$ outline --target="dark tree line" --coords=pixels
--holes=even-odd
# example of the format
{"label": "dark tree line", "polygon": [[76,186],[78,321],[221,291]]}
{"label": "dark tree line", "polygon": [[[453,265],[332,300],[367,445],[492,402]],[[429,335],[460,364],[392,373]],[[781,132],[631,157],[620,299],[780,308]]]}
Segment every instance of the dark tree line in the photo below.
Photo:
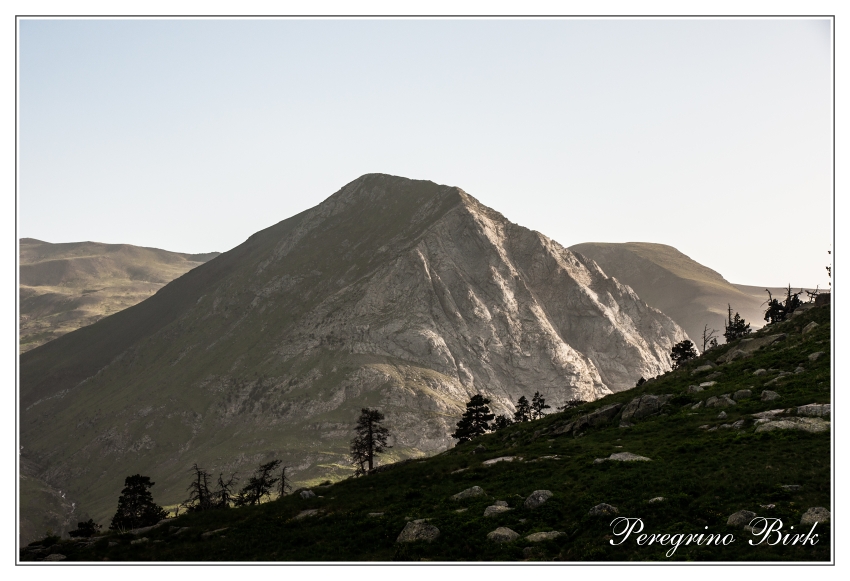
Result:
{"label": "dark tree line", "polygon": [[386,417],[377,409],[363,408],[354,428],[356,435],[350,442],[350,454],[356,469],[355,476],[365,475],[374,468],[375,455],[383,452],[393,447],[388,444],[389,430],[381,424]]}
{"label": "dark tree line", "polygon": [[[535,392],[530,403],[525,396],[521,396],[517,401],[513,418],[506,415],[495,416],[489,408],[491,401],[480,394],[473,395],[466,405],[466,409],[456,426],[456,430],[450,437],[458,439],[458,443],[466,442],[486,433],[502,429],[513,424],[531,421],[544,417],[546,409],[551,408],[539,392]],[[566,405],[571,405],[568,401]]]}

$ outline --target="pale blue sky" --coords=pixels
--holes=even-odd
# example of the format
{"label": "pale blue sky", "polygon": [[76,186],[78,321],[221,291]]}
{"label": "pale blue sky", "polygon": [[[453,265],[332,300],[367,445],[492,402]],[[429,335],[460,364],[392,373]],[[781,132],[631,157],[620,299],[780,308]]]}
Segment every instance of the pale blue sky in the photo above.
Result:
{"label": "pale blue sky", "polygon": [[670,244],[738,284],[827,286],[825,269],[832,237],[832,111],[830,22],[826,20],[392,20],[20,21],[19,236],[58,242],[86,240],[143,245],[184,252],[227,251],[252,233],[314,205],[363,173],[380,172],[456,185],[519,224],[536,229],[562,243],[644,241]]}

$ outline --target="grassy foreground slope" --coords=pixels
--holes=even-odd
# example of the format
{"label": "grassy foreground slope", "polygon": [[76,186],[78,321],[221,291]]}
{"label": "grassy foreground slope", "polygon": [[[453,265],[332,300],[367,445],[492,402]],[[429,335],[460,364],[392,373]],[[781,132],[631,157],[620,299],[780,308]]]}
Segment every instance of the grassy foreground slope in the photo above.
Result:
{"label": "grassy foreground slope", "polygon": [[22,353],[109,315],[132,306],[149,297],[167,283],[220,254],[216,252],[203,254],[185,254],[123,244],[108,244],[85,242],[54,244],[30,238],[22,238],[20,242],[20,349]]}
{"label": "grassy foreground slope", "polygon": [[[424,560],[439,561],[517,560],[614,561],[646,560],[751,561],[825,561],[830,559],[830,524],[818,524],[816,546],[750,546],[751,533],[726,525],[728,516],[742,509],[783,520],[783,533],[809,532],[810,527],[800,525],[801,516],[810,506],[830,509],[830,431],[815,433],[787,430],[756,432],[752,414],[783,407],[792,418],[798,405],[830,402],[830,312],[828,306],[814,308],[790,321],[769,326],[752,336],[786,333],[786,338],[754,352],[751,356],[695,373],[696,368],[736,348],[737,342],[714,349],[681,368],[626,392],[619,392],[566,413],[554,413],[540,420],[510,427],[430,458],[410,461],[365,477],[312,488],[318,497],[304,500],[298,493],[259,506],[183,515],[143,534],[108,534],[86,543],[64,541],[21,552],[22,560],[42,559],[53,551],[71,560],[188,561],[362,561]],[[717,533],[734,535],[735,541],[726,546],[682,546],[669,558],[670,546],[638,546],[633,538],[612,547],[611,517],[589,516],[589,510],[602,502],[618,507],[619,515],[643,519],[646,533]],[[624,405],[642,394],[673,395],[661,412],[621,429],[619,414],[605,423],[573,433],[556,433],[575,418],[616,402]],[[396,543],[400,531],[413,519],[426,519],[441,532],[433,542]],[[753,396],[721,409],[728,417],[718,418],[721,408],[693,407],[698,401],[748,388]],[[651,462],[593,462],[619,451],[650,457]],[[500,545],[486,538],[497,527],[509,527],[521,537]],[[532,510],[522,504],[533,491],[544,489],[554,494],[546,503]],[[526,539],[527,534],[557,530],[566,534],[537,544]],[[450,496],[473,486],[480,486],[486,495],[457,501]],[[707,381],[705,375],[717,373],[716,384],[699,393],[688,393],[688,386]],[[505,500],[513,510],[484,518],[486,506]],[[759,397],[764,388],[778,393],[781,399],[765,402]],[[488,465],[483,462],[505,455],[517,458]],[[719,427],[744,419],[743,429]],[[814,320],[819,325],[804,335],[802,329]],[[311,516],[295,517],[312,508],[319,511]],[[799,485],[792,491],[782,485]]]}

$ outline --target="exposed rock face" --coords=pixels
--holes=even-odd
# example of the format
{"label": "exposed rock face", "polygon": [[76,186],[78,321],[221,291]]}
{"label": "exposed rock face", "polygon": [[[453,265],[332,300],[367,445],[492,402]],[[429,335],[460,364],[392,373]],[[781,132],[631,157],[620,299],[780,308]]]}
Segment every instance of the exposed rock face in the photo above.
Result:
{"label": "exposed rock face", "polygon": [[[750,355],[757,350],[761,348],[786,339],[788,334],[780,333],[758,338],[747,338],[741,339],[736,348],[724,355],[718,358],[718,362],[725,362],[734,360],[741,357],[745,357]],[[732,355],[740,350],[741,355]]]}
{"label": "exposed rock face", "polygon": [[157,502],[166,504],[182,500],[184,470],[196,462],[213,470],[251,472],[260,461],[278,457],[291,467],[295,485],[345,475],[351,429],[361,407],[380,407],[394,436],[391,460],[441,451],[455,442],[449,437],[470,396],[479,392],[491,399],[495,413],[513,413],[515,400],[539,391],[556,404],[568,399],[594,400],[604,394],[633,387],[639,377],[654,377],[670,368],[670,350],[686,335],[670,318],[643,302],[630,288],[605,275],[594,262],[568,250],[545,236],[512,223],[459,189],[373,173],[352,182],[318,206],[251,236],[245,243],[186,273],[144,302],[24,354],[21,359],[21,438],[25,455],[52,459],[45,480],[63,485],[96,520],[109,517],[117,479],[141,471],[155,478]]}
{"label": "exposed rock face", "polygon": [[831,404],[818,404],[815,403],[797,407],[797,415],[801,416],[816,417],[829,417],[831,413]]}
{"label": "exposed rock face", "polygon": [[439,528],[422,521],[413,521],[407,523],[397,538],[396,542],[399,543],[422,541],[430,542],[439,537],[440,533]]}
{"label": "exposed rock face", "polygon": [[756,433],[777,430],[796,430],[814,433],[818,433],[828,431],[831,423],[820,418],[795,417],[785,419],[769,421],[759,424],[756,428]]}
{"label": "exposed rock face", "polygon": [[657,395],[645,394],[634,399],[627,404],[623,410],[621,420],[627,422],[633,422],[655,414],[660,413],[662,407],[673,396],[669,395]]}
{"label": "exposed rock face", "polygon": [[478,486],[474,486],[464,490],[450,497],[454,500],[462,500],[475,497],[480,496],[485,494],[482,488]]}

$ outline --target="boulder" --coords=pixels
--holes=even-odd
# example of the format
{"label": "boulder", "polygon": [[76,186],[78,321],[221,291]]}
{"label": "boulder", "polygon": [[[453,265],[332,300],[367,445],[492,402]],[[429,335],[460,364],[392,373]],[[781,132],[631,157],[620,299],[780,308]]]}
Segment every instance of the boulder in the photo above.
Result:
{"label": "boulder", "polygon": [[812,433],[820,433],[830,430],[830,422],[824,420],[820,418],[794,417],[785,419],[770,421],[761,424],[756,427],[756,433],[778,430],[797,430]]}
{"label": "boulder", "polygon": [[794,371],[795,374],[800,374],[805,372],[805,368],[801,366],[798,366]]}
{"label": "boulder", "polygon": [[315,516],[319,513],[319,509],[308,509],[300,512],[294,517],[297,521],[308,517]]}
{"label": "boulder", "polygon": [[720,396],[714,396],[705,401],[706,408],[713,407],[722,408],[736,405],[736,402],[730,398],[728,394],[724,394]]}
{"label": "boulder", "polygon": [[456,494],[451,497],[452,500],[461,500],[474,497],[480,496],[485,494],[482,488],[478,486],[474,486],[464,490]]}
{"label": "boulder", "polygon": [[647,502],[652,503],[656,503],[665,501],[667,499],[664,497],[656,497],[651,499]]}
{"label": "boulder", "polygon": [[372,512],[367,514],[368,517],[377,518],[381,517],[385,514],[382,512]]}
{"label": "boulder", "polygon": [[831,413],[831,404],[821,404],[813,403],[797,407],[796,412],[798,416],[815,417],[829,417]]}
{"label": "boulder", "polygon": [[504,543],[511,542],[518,538],[519,534],[512,530],[506,527],[500,527],[488,533],[487,538],[492,541],[499,543]]}
{"label": "boulder", "polygon": [[692,406],[691,409],[696,410],[702,407],[704,407],[703,406],[705,402],[701,400],[702,401],[700,401]]}
{"label": "boulder", "polygon": [[704,382],[699,384],[699,387],[704,388],[702,389],[710,388],[717,384],[717,382],[715,381],[707,381],[709,382]]}
{"label": "boulder", "polygon": [[483,444],[479,444],[472,452],[474,454],[478,454],[487,452],[488,449]]}
{"label": "boulder", "polygon": [[802,525],[810,526],[817,522],[818,523],[824,524],[829,522],[831,514],[825,507],[811,507],[802,516],[800,523]]}
{"label": "boulder", "polygon": [[738,401],[752,397],[752,391],[749,389],[742,389],[736,391],[731,397],[736,401]]}
{"label": "boulder", "polygon": [[741,510],[729,516],[727,520],[727,525],[739,528],[742,528],[748,525],[753,519],[757,517],[756,513],[746,510]]}
{"label": "boulder", "polygon": [[501,462],[512,462],[515,460],[521,460],[521,458],[513,456],[502,456],[504,457],[492,458],[481,463],[488,466]]}
{"label": "boulder", "polygon": [[769,390],[763,390],[761,393],[761,401],[772,401],[782,398],[779,394],[773,391]]}
{"label": "boulder", "polygon": [[824,352],[812,352],[808,357],[809,360],[813,362],[817,360],[820,356],[824,355]]}
{"label": "boulder", "polygon": [[149,542],[149,540],[146,536],[141,538],[130,541],[131,546],[132,545],[139,544],[143,544]]}
{"label": "boulder", "polygon": [[802,335],[805,336],[813,331],[819,326],[816,322],[813,321],[809,323],[802,329]]}
{"label": "boulder", "polygon": [[302,490],[300,493],[300,497],[303,499],[307,499],[314,498],[316,497],[315,493],[311,490]]}
{"label": "boulder", "polygon": [[720,371],[710,374],[704,378],[707,380],[712,380],[719,379],[723,375]]}
{"label": "boulder", "polygon": [[738,430],[743,429],[743,428],[745,424],[745,419],[741,419],[733,423],[731,427]]}
{"label": "boulder", "polygon": [[523,548],[522,552],[524,560],[529,560],[541,558],[545,556],[545,553],[538,547],[534,547],[531,546]]}
{"label": "boulder", "polygon": [[726,363],[729,363],[738,360],[750,357],[753,355],[748,352],[741,349],[733,349],[724,356],[722,356],[717,360],[722,360]]}
{"label": "boulder", "polygon": [[797,307],[791,314],[791,319],[796,318],[804,314],[816,306],[812,303],[807,303]]}
{"label": "boulder", "polygon": [[585,428],[599,426],[609,422],[618,412],[623,405],[618,403],[605,406],[587,414],[580,416],[569,422],[559,426],[552,431],[552,435],[558,435],[572,432],[576,433]]}
{"label": "boulder", "polygon": [[732,354],[738,351],[742,352],[742,355],[738,355],[734,358],[739,358],[748,356],[757,350],[761,348],[786,339],[788,334],[780,333],[757,338],[743,338],[734,349],[719,357],[717,362],[727,362],[733,359]]}
{"label": "boulder", "polygon": [[553,496],[552,492],[548,490],[536,490],[524,501],[524,505],[526,508],[533,509],[538,507],[545,503],[547,500]]}
{"label": "boulder", "polygon": [[727,415],[725,411],[721,411],[717,416],[717,419],[724,419],[728,416]]}
{"label": "boulder", "polygon": [[645,394],[632,399],[624,408],[621,417],[621,421],[631,422],[660,413],[662,407],[673,396],[669,395],[659,395]]}
{"label": "boulder", "polygon": [[762,368],[763,369],[758,369],[753,372],[753,375],[758,376],[763,375],[767,373],[767,370]]}
{"label": "boulder", "polygon": [[696,393],[704,391],[705,390],[697,385],[689,385],[687,389],[687,393]]}
{"label": "boulder", "polygon": [[420,541],[430,542],[439,537],[440,533],[438,528],[420,519],[416,521],[408,522],[397,538],[396,543],[404,543]]}
{"label": "boulder", "polygon": [[785,413],[785,409],[776,409],[772,410],[751,414],[753,418],[760,419],[765,419],[769,420],[773,419],[777,416]]}
{"label": "boulder", "polygon": [[506,512],[514,510],[506,506],[492,505],[485,508],[483,516],[487,517],[494,516]]}
{"label": "boulder", "polygon": [[712,365],[705,364],[707,365],[702,365],[698,367],[691,371],[691,375],[695,375],[703,372],[710,371],[714,368],[713,367]]}
{"label": "boulder", "polygon": [[615,507],[611,505],[605,503],[601,503],[590,509],[591,510],[587,513],[591,516],[614,516],[619,514],[619,510]]}
{"label": "boulder", "polygon": [[508,503],[506,501],[498,500],[494,502],[494,506],[508,507]]}
{"label": "boulder", "polygon": [[620,452],[616,453],[612,453],[606,460],[613,461],[627,462],[640,461],[651,461],[651,459],[647,457],[640,456],[629,452]]}
{"label": "boulder", "polygon": [[565,534],[564,532],[556,531],[551,531],[547,532],[540,532],[531,534],[525,537],[526,540],[532,542],[539,542],[551,540],[556,538]]}

